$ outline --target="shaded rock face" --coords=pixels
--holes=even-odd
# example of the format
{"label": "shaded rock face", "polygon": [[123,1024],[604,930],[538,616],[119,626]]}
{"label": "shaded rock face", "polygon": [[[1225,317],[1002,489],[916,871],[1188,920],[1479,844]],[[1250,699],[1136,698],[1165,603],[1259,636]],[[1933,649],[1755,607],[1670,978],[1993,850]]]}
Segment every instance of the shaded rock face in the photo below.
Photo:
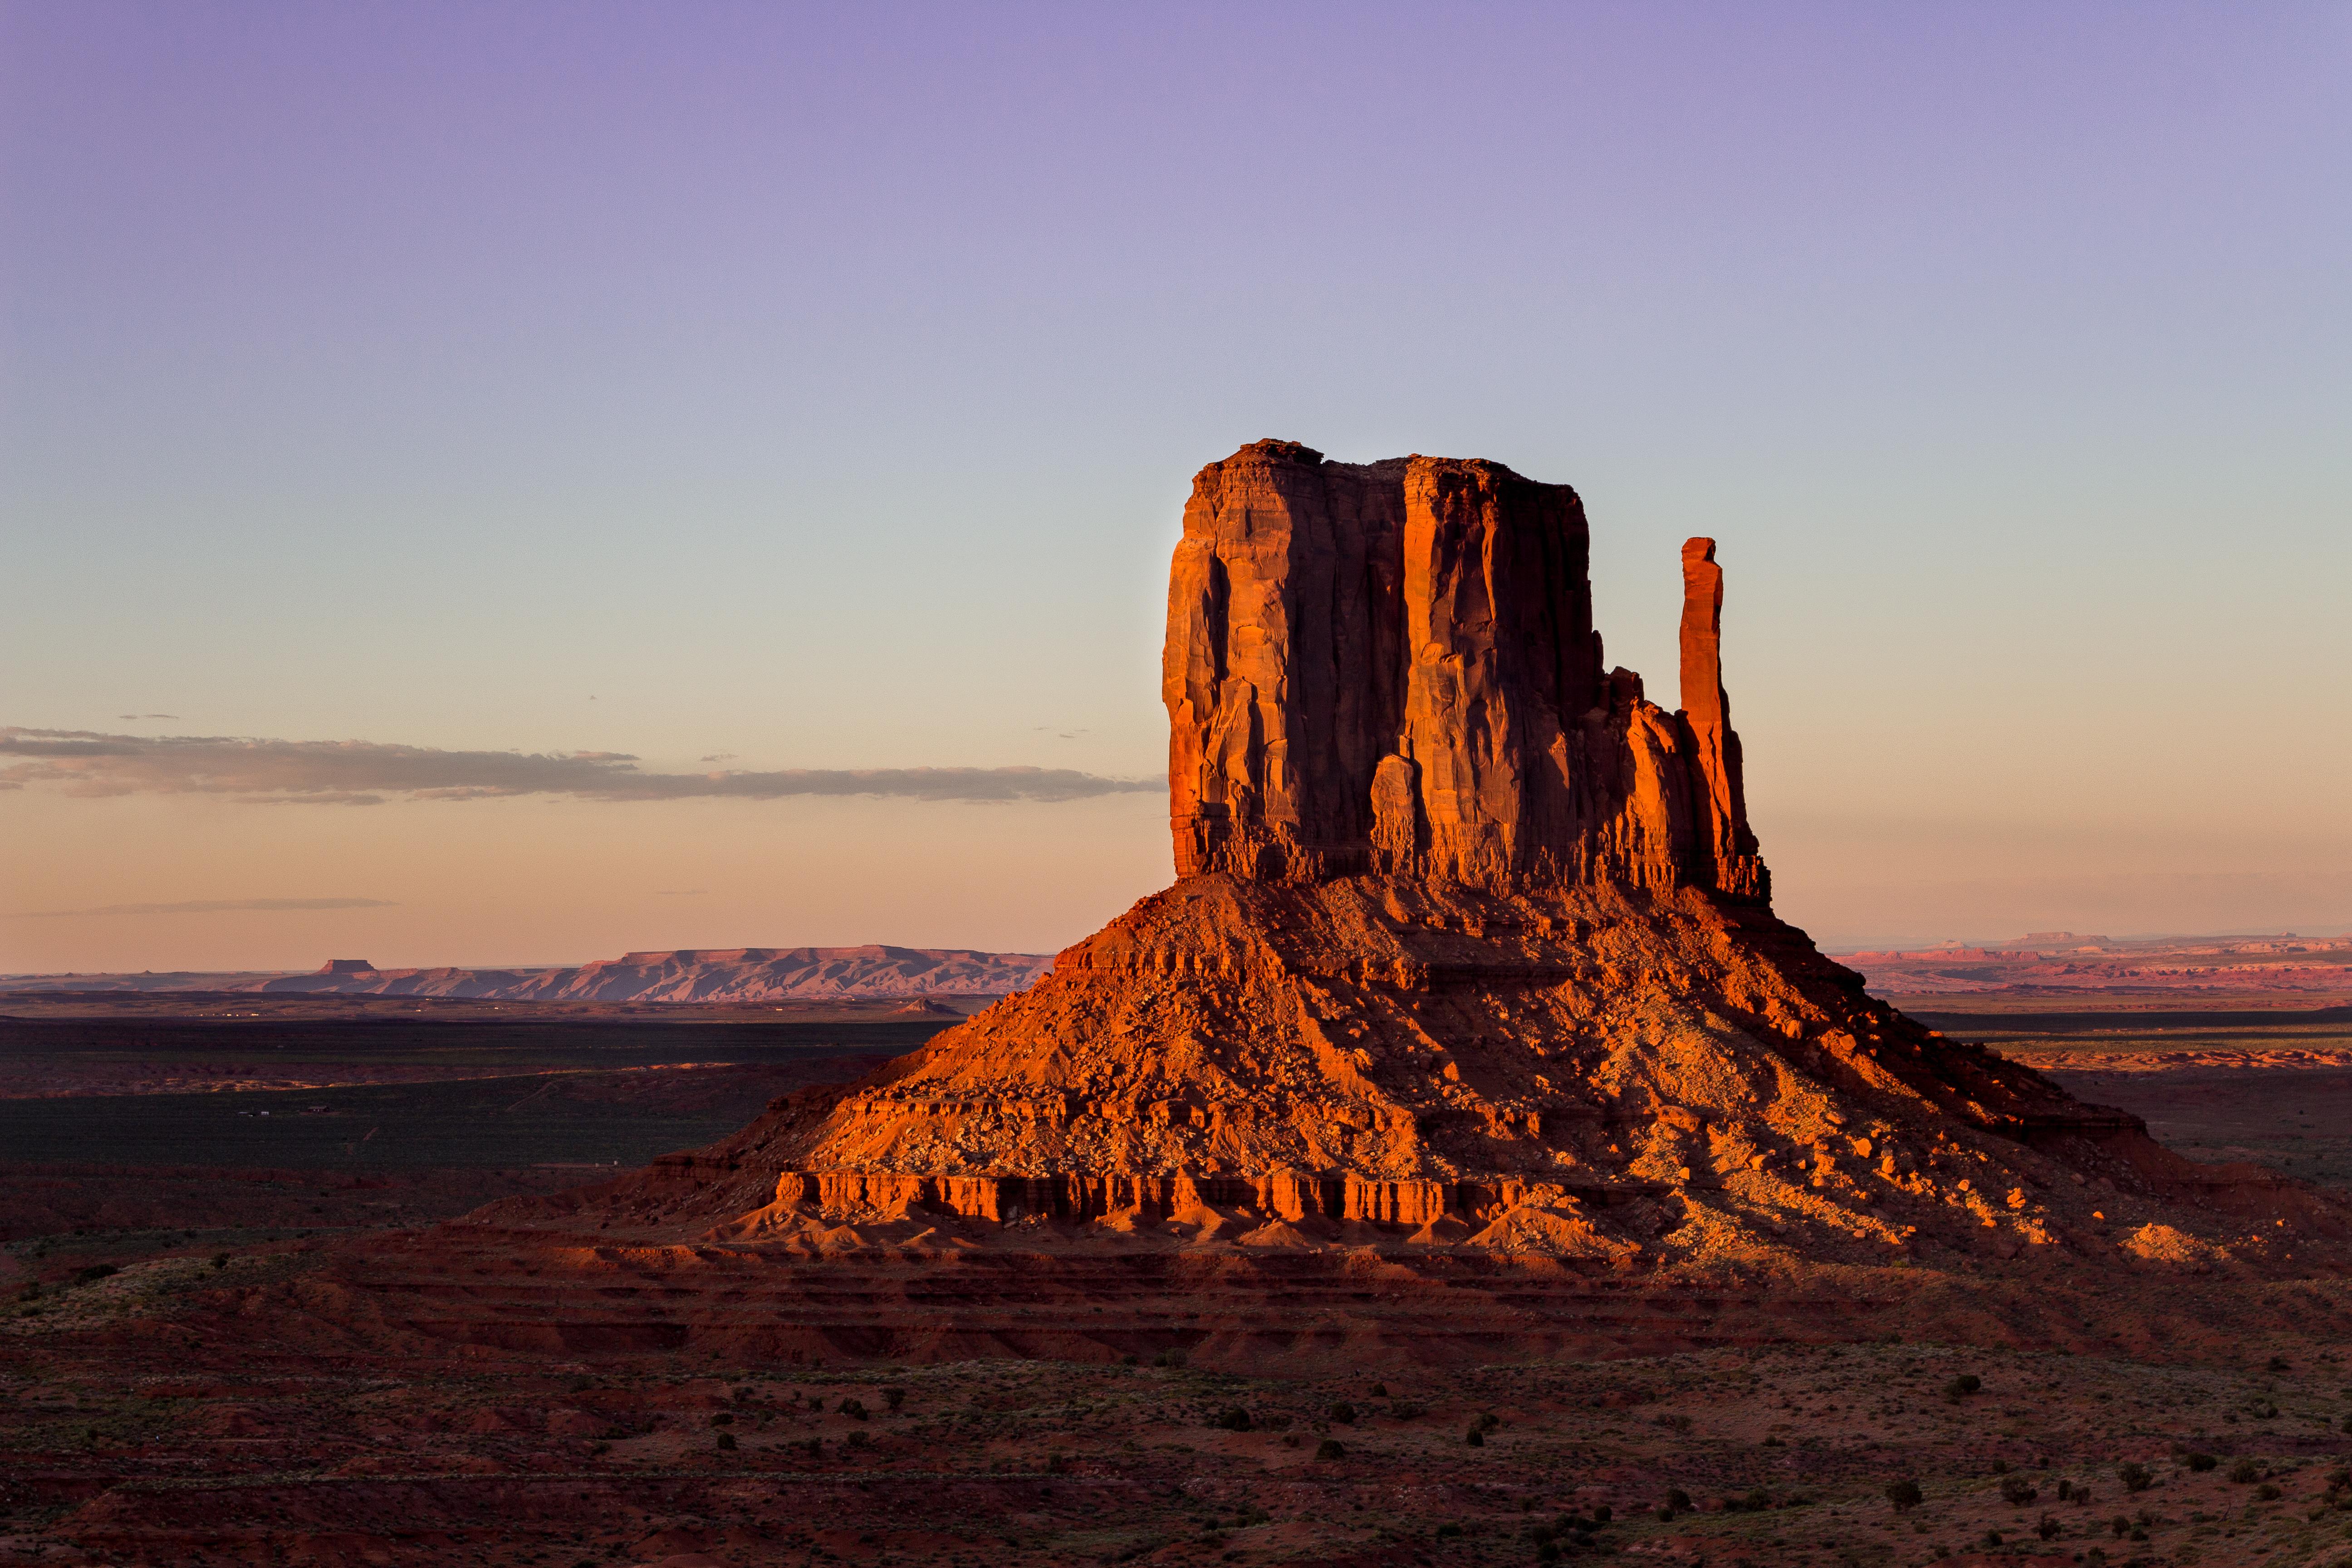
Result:
{"label": "shaded rock face", "polygon": [[1171,572],[1162,693],[1171,716],[1171,821],[1177,871],[1304,882],[1369,873],[1434,878],[1499,888],[1523,882],[1706,887],[1735,899],[1764,900],[1768,887],[1746,815],[1718,665],[1721,578],[1709,540],[1685,547],[1685,712],[1669,714],[1643,698],[1638,676],[1604,670],[1601,638],[1592,626],[1587,520],[1572,489],[1527,480],[1496,463],[1414,457],[1362,466],[1333,463],[1295,442],[1258,442],[1197,475]]}

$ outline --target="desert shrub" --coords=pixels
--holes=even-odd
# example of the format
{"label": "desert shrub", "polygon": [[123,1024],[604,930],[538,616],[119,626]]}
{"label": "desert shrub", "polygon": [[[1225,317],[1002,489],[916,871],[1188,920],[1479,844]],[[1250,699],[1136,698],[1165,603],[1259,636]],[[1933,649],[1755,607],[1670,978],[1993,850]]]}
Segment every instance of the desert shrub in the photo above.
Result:
{"label": "desert shrub", "polygon": [[2254,1496],[2263,1500],[2276,1500],[2283,1495],[2282,1490],[2276,1484],[2265,1481],[2257,1486]]}
{"label": "desert shrub", "polygon": [[1370,1396],[1377,1398],[1385,1398],[1389,1396],[1389,1390],[1384,1383],[1374,1383],[1369,1392]]}
{"label": "desert shrub", "polygon": [[1665,1506],[1676,1512],[1688,1512],[1693,1510],[1694,1505],[1687,1492],[1678,1488],[1669,1489],[1665,1500]]}
{"label": "desert shrub", "polygon": [[1679,1414],[1660,1414],[1653,1418],[1654,1425],[1680,1433],[1687,1432],[1693,1424],[1690,1416]]}
{"label": "desert shrub", "polygon": [[1465,1434],[1465,1442],[1469,1447],[1485,1447],[1485,1437],[1483,1430],[1475,1426],[1472,1426]]}
{"label": "desert shrub", "polygon": [[1388,1412],[1390,1417],[1394,1420],[1406,1421],[1416,1419],[1426,1413],[1424,1407],[1409,1401],[1398,1400],[1391,1403]]}
{"label": "desert shrub", "polygon": [[2271,1400],[2258,1397],[2249,1402],[2248,1411],[2254,1418],[2263,1420],[2273,1419],[2279,1415],[2279,1407]]}
{"label": "desert shrub", "polygon": [[1434,1532],[1436,1537],[1440,1539],[1459,1538],[1465,1534],[1464,1527],[1458,1523],[1449,1522],[1438,1526]]}
{"label": "desert shrub", "polygon": [[2190,1471],[2201,1473],[2210,1471],[2217,1468],[2218,1460],[2213,1455],[2199,1452],[2191,1452],[2185,1456],[2183,1462]]}
{"label": "desert shrub", "polygon": [[2231,1482],[2237,1484],[2250,1484],[2259,1480],[2262,1475],[2261,1467],[2251,1459],[2240,1459],[2230,1469],[2227,1478]]}
{"label": "desert shrub", "polygon": [[1551,1563],[1559,1562],[1562,1555],[1560,1547],[1554,1542],[1547,1542],[1538,1545],[1536,1554],[1538,1562],[1543,1563]]}
{"label": "desert shrub", "polygon": [[738,1447],[738,1439],[730,1433],[721,1432],[717,1438],[717,1448],[725,1451],[731,1451]]}
{"label": "desert shrub", "polygon": [[1210,1426],[1219,1429],[1238,1432],[1246,1432],[1252,1430],[1253,1423],[1249,1413],[1244,1408],[1236,1405],[1228,1407],[1211,1419]]}
{"label": "desert shrub", "polygon": [[2072,1481],[2063,1479],[2059,1482],[2057,1494],[2058,1500],[2062,1501],[2069,1500],[2074,1497],[2074,1489]]}
{"label": "desert shrub", "polygon": [[887,1409],[895,1412],[901,1408],[907,1396],[907,1391],[904,1387],[891,1386],[882,1390]]}
{"label": "desert shrub", "polygon": [[838,1405],[836,1413],[847,1415],[856,1420],[864,1421],[868,1419],[868,1413],[860,1400],[853,1397],[844,1397]]}
{"label": "desert shrub", "polygon": [[2056,1538],[2063,1531],[2063,1526],[2055,1517],[2046,1512],[2042,1516],[2035,1528],[2037,1536],[2044,1542]]}
{"label": "desert shrub", "polygon": [[1612,1519],[1612,1510],[1608,1504],[1601,1504],[1592,1509],[1592,1518],[1596,1525],[1605,1525]]}
{"label": "desert shrub", "polygon": [[712,1415],[709,1418],[709,1425],[713,1426],[723,1426],[732,1424],[735,1418],[731,1412],[721,1411]]}
{"label": "desert shrub", "polygon": [[870,1443],[870,1437],[866,1432],[859,1431],[851,1433],[847,1440],[849,1446],[855,1447],[865,1447]]}
{"label": "desert shrub", "polygon": [[1924,1500],[1922,1490],[1915,1479],[1906,1478],[1888,1483],[1884,1489],[1885,1497],[1899,1512],[1918,1506]]}
{"label": "desert shrub", "polygon": [[2134,1461],[2124,1463],[2117,1468],[2116,1475],[2127,1492],[2136,1493],[2146,1489],[2153,1480],[2152,1472],[2144,1465]]}
{"label": "desert shrub", "polygon": [[1330,1405],[1327,1413],[1328,1421],[1339,1425],[1352,1425],[1357,1417],[1357,1412],[1351,1404],[1342,1401]]}
{"label": "desert shrub", "polygon": [[1989,1550],[1997,1549],[2002,1545],[2003,1538],[1998,1530],[1987,1529],[1980,1539],[1981,1545]]}
{"label": "desert shrub", "polygon": [[1982,1386],[1980,1378],[1974,1373],[1958,1375],[1944,1385],[1943,1394],[1948,1400],[1956,1401],[1979,1392]]}
{"label": "desert shrub", "polygon": [[1538,1523],[1529,1527],[1522,1532],[1523,1538],[1538,1546],[1548,1543],[1554,1540],[1559,1532],[1554,1527]]}
{"label": "desert shrub", "polygon": [[1344,1445],[1335,1439],[1326,1438],[1318,1444],[1315,1456],[1318,1461],[1334,1461],[1345,1458],[1347,1454]]}
{"label": "desert shrub", "polygon": [[81,1268],[73,1276],[78,1284],[89,1284],[115,1275],[120,1271],[117,1266],[100,1263]]}
{"label": "desert shrub", "polygon": [[1492,1431],[1501,1425],[1499,1418],[1489,1411],[1481,1413],[1475,1420],[1475,1424],[1481,1431]]}
{"label": "desert shrub", "polygon": [[2037,1500],[2038,1492],[2034,1486],[2022,1476],[2008,1476],[2001,1479],[1999,1489],[2004,1502],[2013,1507],[2021,1507]]}
{"label": "desert shrub", "polygon": [[1183,1351],[1171,1350],[1162,1352],[1155,1357],[1152,1363],[1155,1367],[1181,1369],[1186,1365],[1186,1359]]}
{"label": "desert shrub", "polygon": [[2264,1370],[2271,1373],[2284,1373],[2290,1370],[2290,1363],[2282,1356],[2273,1355],[2266,1361]]}
{"label": "desert shrub", "polygon": [[1727,1500],[1727,1507],[1744,1511],[1766,1511],[1772,1506],[1772,1499],[1768,1490],[1760,1487],[1753,1489],[1739,1499]]}

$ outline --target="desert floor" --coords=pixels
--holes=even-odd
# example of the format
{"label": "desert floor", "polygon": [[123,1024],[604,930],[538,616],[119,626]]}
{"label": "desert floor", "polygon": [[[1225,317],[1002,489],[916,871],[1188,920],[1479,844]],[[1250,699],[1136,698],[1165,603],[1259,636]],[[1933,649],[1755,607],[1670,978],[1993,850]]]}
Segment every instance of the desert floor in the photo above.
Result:
{"label": "desert floor", "polygon": [[[706,1353],[527,1354],[342,1333],[303,1304],[344,1237],[415,1226],[731,1131],[772,1096],[919,1044],[937,1023],[834,1017],[532,1020],[297,1016],[242,1019],[23,1006],[0,1024],[0,1563],[1515,1563],[1617,1555],[1633,1563],[2326,1563],[2352,1560],[2352,1346],[2300,1325],[2343,1322],[2347,1282],[2247,1289],[2242,1341],[2124,1357],[1880,1339],[1838,1345],[1748,1344],[1633,1359],[1324,1369],[1300,1377],[1140,1361],[738,1366]],[[2163,1005],[1940,995],[1915,1004],[1936,1026],[2033,1062],[2088,1098],[2138,1111],[2164,1141],[2200,1160],[2258,1159],[2324,1185],[2352,1186],[2352,1025],[2306,1005]]]}

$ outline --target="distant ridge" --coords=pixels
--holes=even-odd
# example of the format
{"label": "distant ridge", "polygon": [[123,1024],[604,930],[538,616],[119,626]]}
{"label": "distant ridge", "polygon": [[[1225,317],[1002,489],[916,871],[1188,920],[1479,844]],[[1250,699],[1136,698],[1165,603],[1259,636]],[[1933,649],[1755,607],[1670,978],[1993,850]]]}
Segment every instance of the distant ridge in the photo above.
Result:
{"label": "distant ridge", "polygon": [[532,969],[420,968],[379,970],[364,960],[332,960],[311,974],[182,973],[20,976],[0,981],[0,992],[76,991],[235,991],[273,994],[409,995],[491,1000],[599,1002],[733,1002],[914,998],[944,994],[1001,995],[1025,989],[1052,967],[1052,955],[871,945],[837,948],[749,948],[636,952],[582,965]]}

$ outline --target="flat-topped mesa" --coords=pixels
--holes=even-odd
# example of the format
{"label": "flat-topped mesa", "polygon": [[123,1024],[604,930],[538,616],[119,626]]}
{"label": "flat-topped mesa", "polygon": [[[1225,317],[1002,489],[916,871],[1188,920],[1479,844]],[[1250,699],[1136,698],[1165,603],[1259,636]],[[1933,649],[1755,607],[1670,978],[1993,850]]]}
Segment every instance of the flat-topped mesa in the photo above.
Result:
{"label": "flat-topped mesa", "polygon": [[1686,590],[1712,594],[1697,626],[1686,604],[1683,646],[1685,716],[1643,700],[1638,675],[1605,670],[1589,583],[1589,529],[1573,489],[1528,480],[1497,463],[1417,456],[1367,465],[1335,464],[1298,443],[1263,440],[1199,472],[1172,565],[1162,693],[1171,715],[1171,806],[1177,872],[1296,882],[1368,873],[1414,875],[1478,884],[1605,881],[1655,888],[1692,885],[1760,902],[1769,888],[1748,826],[1717,655],[1721,583],[1709,540],[1685,546]]}

